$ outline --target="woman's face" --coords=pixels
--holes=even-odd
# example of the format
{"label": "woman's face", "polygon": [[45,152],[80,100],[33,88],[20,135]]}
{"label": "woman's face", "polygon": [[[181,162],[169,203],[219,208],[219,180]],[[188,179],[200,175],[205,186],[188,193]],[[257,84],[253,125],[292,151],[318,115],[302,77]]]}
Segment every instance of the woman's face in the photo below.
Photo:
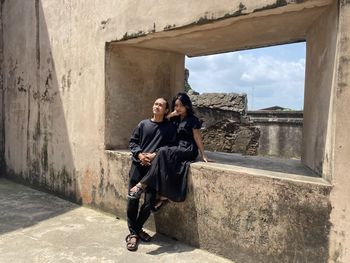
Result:
{"label": "woman's face", "polygon": [[178,98],[175,102],[175,111],[180,115],[185,116],[187,112],[187,109],[186,108]]}

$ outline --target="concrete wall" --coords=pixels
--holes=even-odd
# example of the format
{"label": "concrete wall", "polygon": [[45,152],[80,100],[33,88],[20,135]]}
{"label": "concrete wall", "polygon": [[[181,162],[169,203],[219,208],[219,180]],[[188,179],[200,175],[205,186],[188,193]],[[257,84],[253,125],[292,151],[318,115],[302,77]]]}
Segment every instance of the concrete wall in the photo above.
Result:
{"label": "concrete wall", "polygon": [[[184,72],[179,69],[183,54],[199,55],[302,40],[307,39],[307,61],[304,127],[303,158],[304,163],[330,180],[333,186],[329,197],[330,186],[320,178],[310,183],[310,179],[302,178],[303,183],[292,182],[282,177],[277,178],[272,172],[263,178],[243,168],[239,173],[214,166],[192,165],[193,195],[189,195],[189,205],[198,213],[178,212],[176,218],[191,216],[195,223],[178,227],[176,233],[179,239],[194,243],[240,261],[244,255],[253,263],[264,260],[323,262],[348,262],[350,258],[349,249],[349,183],[347,179],[350,142],[347,132],[350,126],[347,110],[350,99],[348,90],[349,76],[349,1],[314,0],[304,1],[181,1],[95,1],[3,0],[2,5],[2,18],[4,42],[4,58],[2,66],[5,91],[2,104],[5,127],[5,156],[7,167],[7,176],[42,188],[75,201],[124,215],[127,171],[131,160],[121,154],[115,156],[105,151],[106,128],[110,105],[106,105],[106,95],[114,89],[106,78],[109,67],[106,58],[106,43],[117,41],[116,45],[159,50],[152,55],[151,62],[160,54],[168,54],[165,63],[176,62],[174,77]],[[131,117],[144,116],[147,106],[151,110],[152,102],[161,90],[157,88],[144,101],[143,106],[135,105],[134,110],[139,112]],[[220,228],[230,231],[228,242],[233,247],[232,252],[217,246],[228,235],[215,236]],[[160,231],[172,235],[174,231],[166,227],[170,224],[166,211],[158,225]],[[126,89],[121,89],[116,79],[110,81],[116,85],[118,99],[126,94],[131,85],[125,77]],[[189,239],[181,233],[197,228],[197,238]],[[110,125],[123,127],[125,121],[135,123],[140,120],[124,118],[124,122]],[[152,84],[155,78],[143,77]],[[322,261],[316,261],[316,252]],[[170,69],[160,73],[174,72]],[[212,199],[220,200],[217,204]]]}
{"label": "concrete wall", "polygon": [[0,177],[4,175],[5,166],[4,163],[4,117],[3,110],[4,102],[3,97],[4,99],[3,92],[4,94],[3,85],[3,35],[2,14],[2,1],[0,1]]}
{"label": "concrete wall", "polygon": [[298,124],[294,124],[288,123],[282,121],[278,122],[277,121],[273,122],[271,121],[269,122],[261,122],[256,125],[260,130],[260,135],[258,151],[258,155],[268,156],[272,156],[284,158],[295,158],[299,159],[301,155],[302,125]]}
{"label": "concrete wall", "polygon": [[304,117],[303,136],[302,161],[313,170],[327,178],[331,177],[330,165],[331,151],[326,143],[331,138],[332,100],[334,67],[336,62],[335,57],[337,38],[337,5],[335,1],[332,7],[319,17],[310,28],[307,34],[306,41],[307,46],[306,55],[305,91],[304,102]]}
{"label": "concrete wall", "polygon": [[340,1],[337,45],[335,73],[334,75],[333,112],[332,124],[334,124],[332,132],[332,141],[330,144],[332,148],[331,162],[333,170],[332,177],[332,183],[334,186],[330,200],[332,204],[331,222],[334,222],[330,236],[330,262],[346,262],[350,261],[350,204],[349,177],[350,165],[349,161],[350,153],[350,139],[349,135],[350,125],[350,120],[348,112],[350,97],[350,5],[350,1]]}
{"label": "concrete wall", "polygon": [[[94,74],[88,74],[82,66],[73,64],[72,32],[64,30],[65,34],[63,34],[62,25],[54,19],[47,21],[46,17],[57,13],[55,7],[47,4],[44,7],[40,1],[4,1],[3,6],[3,14],[4,36],[6,40],[4,44],[4,85],[6,89],[4,97],[5,131],[6,140],[5,145],[5,155],[9,176],[12,175],[33,185],[44,187],[61,195],[66,196],[79,202],[79,190],[77,186],[78,176],[77,169],[73,155],[74,146],[77,142],[76,129],[86,128],[87,132],[79,135],[79,145],[92,145],[91,149],[85,148],[89,153],[82,157],[87,160],[98,150],[95,140],[85,140],[90,135],[89,131],[97,132],[97,126],[90,123],[88,128],[81,114],[85,115],[90,109],[89,118],[94,123],[94,111],[91,106],[94,100],[78,95],[84,87],[86,93],[94,87],[86,84],[88,80],[93,83]],[[69,6],[63,5],[60,20],[71,21],[71,13],[65,12]],[[72,79],[80,74],[87,74],[82,82],[78,78]],[[72,84],[79,82],[79,86]],[[45,8],[47,13],[43,14]],[[91,58],[94,53],[90,53]]]}
{"label": "concrete wall", "polygon": [[151,117],[150,104],[155,97],[165,97],[171,104],[171,99],[183,86],[184,62],[184,55],[177,53],[146,49],[140,49],[132,47],[126,47],[115,45],[109,45],[107,50],[106,69],[106,112],[105,143],[107,149],[124,149],[128,148],[128,141],[130,137],[130,132],[138,123],[142,119]]}
{"label": "concrete wall", "polygon": [[259,128],[260,132],[258,155],[263,155],[280,157],[285,158],[300,158],[301,156],[302,140],[303,114],[302,112],[288,111],[249,111],[248,115],[255,126]]}
{"label": "concrete wall", "polygon": [[[212,164],[196,163],[191,166],[189,178],[188,193],[185,202],[168,204],[161,213],[156,214],[154,223],[157,231],[196,246],[227,257],[237,262],[316,262],[327,262],[328,254],[328,234],[331,228],[329,219],[331,207],[329,201],[331,187],[323,178],[308,177],[220,164]],[[107,192],[104,198],[112,206],[115,196],[113,191],[122,192],[127,191],[127,174],[130,163],[129,153],[107,151],[108,171],[104,178],[119,187]],[[123,214],[126,208],[126,195],[118,195],[116,201],[118,214]],[[121,175],[117,179],[112,176],[117,173]],[[95,195],[98,200],[102,196]],[[99,184],[104,184],[102,179]]]}

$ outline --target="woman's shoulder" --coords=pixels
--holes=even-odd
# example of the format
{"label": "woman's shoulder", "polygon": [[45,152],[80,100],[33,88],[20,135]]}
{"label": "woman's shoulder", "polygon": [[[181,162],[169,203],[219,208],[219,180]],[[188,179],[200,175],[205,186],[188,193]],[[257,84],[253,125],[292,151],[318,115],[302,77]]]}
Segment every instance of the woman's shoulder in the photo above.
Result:
{"label": "woman's shoulder", "polygon": [[188,115],[187,117],[187,121],[192,122],[199,122],[199,118],[193,114],[192,115]]}
{"label": "woman's shoulder", "polygon": [[190,125],[192,128],[197,129],[201,128],[201,122],[198,117],[194,115],[190,115],[189,117],[188,115],[188,119],[187,121]]}
{"label": "woman's shoulder", "polygon": [[199,119],[196,115],[192,114],[191,116],[190,114],[190,118],[191,118],[196,121],[199,121]]}

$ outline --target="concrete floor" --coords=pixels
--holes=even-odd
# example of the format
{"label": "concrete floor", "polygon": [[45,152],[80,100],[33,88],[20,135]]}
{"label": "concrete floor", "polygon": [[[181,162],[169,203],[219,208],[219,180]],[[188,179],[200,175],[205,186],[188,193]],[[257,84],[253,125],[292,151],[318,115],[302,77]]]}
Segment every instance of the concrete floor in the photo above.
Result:
{"label": "concrete floor", "polygon": [[155,236],[152,243],[140,243],[137,253],[126,251],[124,238],[128,232],[125,221],[117,220],[114,216],[76,205],[54,196],[12,182],[5,179],[0,178],[0,263],[15,262],[85,262],[156,262],[231,262],[231,261],[181,243],[159,234],[151,233]]}

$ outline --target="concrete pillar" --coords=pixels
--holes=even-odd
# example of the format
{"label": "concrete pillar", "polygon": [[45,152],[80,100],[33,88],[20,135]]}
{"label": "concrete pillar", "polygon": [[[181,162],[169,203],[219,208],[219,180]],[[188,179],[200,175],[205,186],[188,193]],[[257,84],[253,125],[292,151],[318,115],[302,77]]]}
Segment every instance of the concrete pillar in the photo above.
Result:
{"label": "concrete pillar", "polygon": [[350,190],[350,182],[349,178],[350,164],[350,139],[349,135],[350,125],[349,109],[350,95],[350,1],[342,0],[339,4],[339,14],[338,35],[336,59],[335,87],[334,106],[334,113],[335,117],[333,121],[334,127],[334,152],[332,157],[333,163],[333,172],[332,179],[333,189],[331,193],[331,200],[332,206],[331,219],[332,227],[330,235],[330,255],[329,262],[350,262]]}
{"label": "concrete pillar", "polygon": [[143,49],[112,44],[107,47],[106,54],[106,115],[105,144],[107,149],[124,149],[128,147],[128,142],[132,131],[139,121],[152,116],[152,107],[154,100],[158,97],[164,97],[170,101],[172,96],[178,91],[183,89],[184,69],[184,55],[176,53],[149,49]]}

